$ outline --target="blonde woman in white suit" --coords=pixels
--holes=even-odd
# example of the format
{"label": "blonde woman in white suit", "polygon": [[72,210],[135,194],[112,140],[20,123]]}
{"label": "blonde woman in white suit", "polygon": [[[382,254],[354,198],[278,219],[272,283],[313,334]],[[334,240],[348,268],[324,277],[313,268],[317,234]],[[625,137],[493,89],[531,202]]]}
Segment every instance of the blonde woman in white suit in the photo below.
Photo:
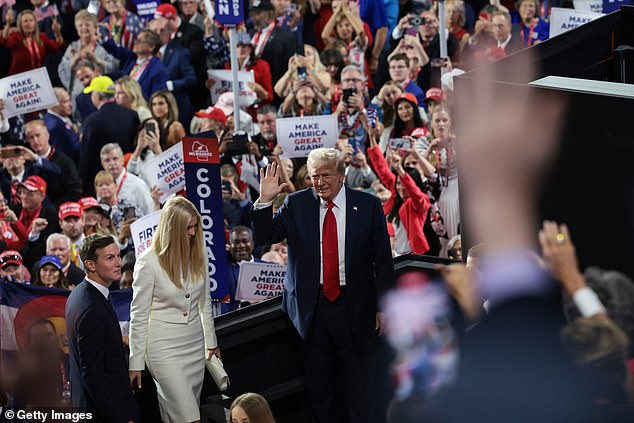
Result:
{"label": "blonde woman in white suit", "polygon": [[220,358],[211,311],[210,287],[206,254],[205,254],[200,215],[193,204],[183,197],[174,197],[165,204],[150,248],[137,259],[134,270],[133,297],[131,305],[130,340],[130,380],[133,386],[140,386],[142,370],[147,366],[156,383],[161,414],[163,422],[200,422],[199,403],[205,368],[205,359],[210,359],[212,354]]}

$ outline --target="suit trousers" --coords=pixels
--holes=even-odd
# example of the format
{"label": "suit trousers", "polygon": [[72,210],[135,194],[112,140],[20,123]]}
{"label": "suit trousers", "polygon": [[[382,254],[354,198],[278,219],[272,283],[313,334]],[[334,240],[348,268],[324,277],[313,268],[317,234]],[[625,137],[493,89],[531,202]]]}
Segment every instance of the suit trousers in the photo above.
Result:
{"label": "suit trousers", "polygon": [[318,302],[312,324],[305,340],[305,359],[307,387],[311,411],[311,423],[336,423],[340,422],[367,423],[369,419],[370,381],[367,365],[367,348],[354,343],[347,308],[347,295],[344,289],[339,297],[331,303],[320,290]]}

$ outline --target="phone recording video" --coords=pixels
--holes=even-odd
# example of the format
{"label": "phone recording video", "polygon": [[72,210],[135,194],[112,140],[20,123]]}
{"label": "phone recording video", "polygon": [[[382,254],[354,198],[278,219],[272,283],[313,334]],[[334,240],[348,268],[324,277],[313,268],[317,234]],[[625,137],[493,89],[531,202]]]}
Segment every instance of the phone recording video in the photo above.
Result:
{"label": "phone recording video", "polygon": [[5,158],[11,158],[18,157],[21,155],[21,151],[19,148],[15,147],[5,147],[0,150],[0,157],[4,159]]}
{"label": "phone recording video", "polygon": [[348,104],[349,102],[350,97],[355,94],[356,94],[356,89],[354,88],[346,88],[344,89],[343,90],[343,98],[344,102]]}
{"label": "phone recording video", "polygon": [[146,133],[150,134],[151,133],[155,135],[156,135],[156,126],[155,122],[147,122],[144,124],[144,128],[146,132]]}
{"label": "phone recording video", "polygon": [[124,210],[124,218],[125,220],[133,218],[136,218],[136,214],[135,209],[134,207],[126,207]]}

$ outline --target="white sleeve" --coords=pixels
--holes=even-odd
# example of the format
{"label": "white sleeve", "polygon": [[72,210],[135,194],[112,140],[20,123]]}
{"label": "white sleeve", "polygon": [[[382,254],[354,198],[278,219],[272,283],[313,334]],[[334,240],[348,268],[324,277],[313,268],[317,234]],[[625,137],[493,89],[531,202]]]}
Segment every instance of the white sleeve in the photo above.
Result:
{"label": "white sleeve", "polygon": [[[199,313],[201,317],[203,327],[206,350],[215,348],[218,346],[214,321],[212,314],[211,307],[210,284],[209,276],[207,271],[205,271],[205,276],[203,290],[201,293],[199,300]],[[208,269],[208,258],[205,254],[205,269]]]}
{"label": "white sleeve", "polygon": [[133,274],[133,296],[130,309],[130,328],[129,343],[130,349],[129,366],[129,370],[144,370],[145,366],[145,358],[150,312],[153,299],[153,295],[155,280],[155,270],[147,260],[148,254],[143,254],[136,261]]}

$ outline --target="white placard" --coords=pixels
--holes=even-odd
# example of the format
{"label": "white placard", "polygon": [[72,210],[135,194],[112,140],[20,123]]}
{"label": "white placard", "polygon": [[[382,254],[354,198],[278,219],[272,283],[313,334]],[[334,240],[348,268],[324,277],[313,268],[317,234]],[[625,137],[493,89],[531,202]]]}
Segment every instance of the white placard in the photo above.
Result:
{"label": "white placard", "polygon": [[240,265],[236,295],[236,300],[241,301],[260,301],[275,297],[282,295],[284,287],[283,282],[286,272],[287,266],[273,263],[255,262],[242,262]]}
{"label": "white placard", "polygon": [[550,36],[551,38],[557,35],[578,27],[584,24],[604,15],[603,13],[599,13],[563,8],[551,8],[550,27]]}
{"label": "white placard", "polygon": [[[207,71],[208,77],[214,81],[210,90],[212,103],[215,104],[219,96],[224,93],[232,90],[232,81],[233,79],[231,70],[218,70],[210,69]],[[252,71],[238,71],[238,76],[240,104],[241,107],[247,107],[252,105],[257,99],[257,93],[248,85],[255,82],[254,79],[254,75]]]}
{"label": "white placard", "polygon": [[47,71],[45,67],[40,68],[6,77],[0,80],[0,96],[4,101],[4,115],[8,118],[18,115],[46,109],[51,106],[54,106],[58,104],[57,98],[53,90]]}
{"label": "white placard", "polygon": [[573,5],[575,10],[581,11],[585,11],[599,13],[603,13],[603,0],[573,0]]}
{"label": "white placard", "polygon": [[135,250],[136,258],[151,245],[151,241],[158,225],[161,212],[161,210],[158,210],[138,219],[131,224],[130,228]]}
{"label": "white placard", "polygon": [[307,157],[311,150],[323,147],[335,147],[339,135],[337,117],[334,113],[330,115],[310,116],[291,118],[281,118],[276,120],[277,141],[282,149],[281,158]]}
{"label": "white placard", "polygon": [[163,203],[173,194],[185,188],[185,172],[184,167],[182,142],[177,143],[143,166],[142,172],[151,187],[156,185],[163,193],[159,201]]}

